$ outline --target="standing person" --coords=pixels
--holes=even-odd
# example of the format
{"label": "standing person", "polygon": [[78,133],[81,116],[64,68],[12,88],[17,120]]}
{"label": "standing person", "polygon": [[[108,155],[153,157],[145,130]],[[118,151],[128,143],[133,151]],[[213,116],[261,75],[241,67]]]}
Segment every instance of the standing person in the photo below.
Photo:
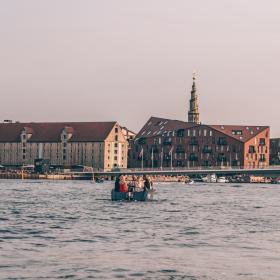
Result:
{"label": "standing person", "polygon": [[142,191],[143,189],[143,182],[141,176],[137,176],[139,177],[136,177],[136,191]]}
{"label": "standing person", "polygon": [[122,175],[120,176],[119,187],[119,191],[122,192],[128,192],[128,187],[126,181],[126,179],[124,175]]}
{"label": "standing person", "polygon": [[129,192],[134,192],[137,187],[137,177],[134,175],[133,174],[131,182],[129,184]]}
{"label": "standing person", "polygon": [[120,176],[122,175],[118,175],[116,178],[115,185],[115,191],[118,192],[120,191]]}
{"label": "standing person", "polygon": [[154,189],[153,188],[153,183],[149,176],[144,175],[143,180],[144,178],[144,188],[150,190]]}

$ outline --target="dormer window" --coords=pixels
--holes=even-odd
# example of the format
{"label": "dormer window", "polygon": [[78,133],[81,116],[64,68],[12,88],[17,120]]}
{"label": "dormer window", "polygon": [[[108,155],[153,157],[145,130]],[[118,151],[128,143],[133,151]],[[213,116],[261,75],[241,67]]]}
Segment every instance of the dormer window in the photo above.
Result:
{"label": "dormer window", "polygon": [[242,130],[232,130],[232,135],[242,135]]}

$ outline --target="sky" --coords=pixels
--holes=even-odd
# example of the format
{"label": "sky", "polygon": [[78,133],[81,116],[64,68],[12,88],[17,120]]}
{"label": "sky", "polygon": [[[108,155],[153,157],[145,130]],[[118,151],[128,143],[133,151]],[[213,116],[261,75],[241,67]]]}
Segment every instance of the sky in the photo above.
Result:
{"label": "sky", "polygon": [[0,120],[9,119],[25,122],[34,121],[117,121],[122,125],[138,132],[150,116],[155,116],[186,121],[192,82],[192,73],[196,71],[200,113],[202,123],[212,124],[270,125],[272,137],[280,137],[279,107],[280,101],[280,4],[278,0],[124,0],[0,0]]}

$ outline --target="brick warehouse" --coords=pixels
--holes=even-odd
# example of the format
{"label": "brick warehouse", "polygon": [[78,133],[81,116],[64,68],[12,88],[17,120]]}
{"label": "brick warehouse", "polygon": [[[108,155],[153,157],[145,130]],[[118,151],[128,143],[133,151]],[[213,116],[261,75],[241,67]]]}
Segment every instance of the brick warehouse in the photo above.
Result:
{"label": "brick warehouse", "polygon": [[198,99],[196,91],[195,77],[193,77],[193,82],[190,102],[188,114],[188,122],[151,117],[137,135],[129,153],[129,167],[134,168],[158,168],[183,167],[187,168],[194,167],[231,167],[229,166],[244,168],[263,168],[269,166],[270,128],[267,126],[250,126],[228,125],[209,125],[201,124],[199,120]]}

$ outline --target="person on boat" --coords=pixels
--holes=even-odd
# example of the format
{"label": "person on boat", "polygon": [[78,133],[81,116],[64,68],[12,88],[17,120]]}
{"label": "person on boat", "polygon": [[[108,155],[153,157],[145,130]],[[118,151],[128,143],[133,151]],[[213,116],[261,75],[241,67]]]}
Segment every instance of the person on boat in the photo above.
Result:
{"label": "person on boat", "polygon": [[153,188],[153,183],[150,177],[146,175],[145,174],[143,178],[144,180],[144,189],[152,190]]}
{"label": "person on boat", "polygon": [[137,177],[136,186],[136,191],[140,192],[143,191],[144,185],[143,180],[141,176],[139,176]]}
{"label": "person on boat", "polygon": [[134,174],[132,177],[132,180],[130,182],[128,187],[129,191],[130,192],[134,192],[137,187],[137,178]]}
{"label": "person on boat", "polygon": [[126,181],[126,179],[124,175],[121,175],[119,179],[119,192],[128,192],[128,187]]}
{"label": "person on boat", "polygon": [[115,191],[118,192],[120,191],[120,176],[122,175],[120,175],[116,177],[115,186]]}

